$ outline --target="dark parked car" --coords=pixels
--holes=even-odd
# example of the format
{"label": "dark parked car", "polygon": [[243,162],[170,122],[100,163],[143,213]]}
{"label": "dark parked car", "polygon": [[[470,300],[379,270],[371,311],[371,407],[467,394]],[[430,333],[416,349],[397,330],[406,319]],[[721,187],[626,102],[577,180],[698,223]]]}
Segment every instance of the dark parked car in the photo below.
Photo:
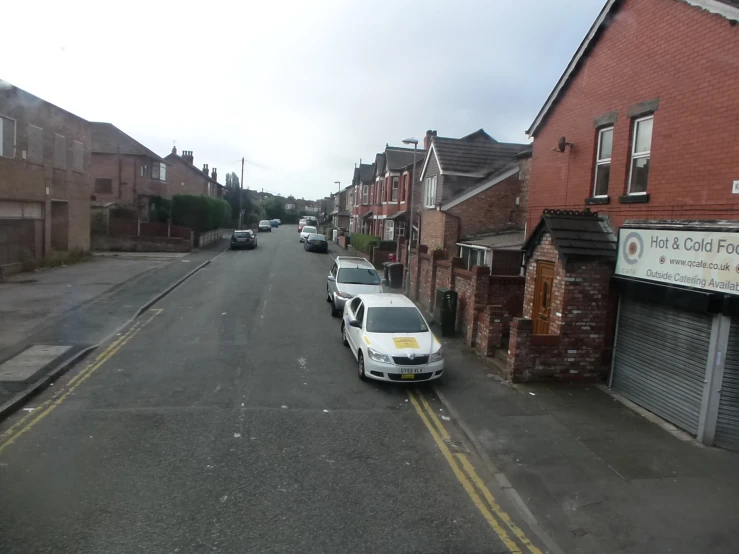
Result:
{"label": "dark parked car", "polygon": [[230,243],[230,249],[243,248],[247,248],[252,249],[257,248],[257,238],[253,231],[249,230],[236,230],[232,235]]}
{"label": "dark parked car", "polygon": [[325,236],[320,234],[310,233],[304,243],[304,249],[307,251],[312,251],[319,252],[328,253],[328,244]]}

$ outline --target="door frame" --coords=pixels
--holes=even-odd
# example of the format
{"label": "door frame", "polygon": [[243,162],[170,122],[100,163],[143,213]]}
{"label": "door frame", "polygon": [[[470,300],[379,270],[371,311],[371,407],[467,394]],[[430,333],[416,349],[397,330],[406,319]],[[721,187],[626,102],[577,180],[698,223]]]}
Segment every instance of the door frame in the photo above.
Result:
{"label": "door frame", "polygon": [[[532,306],[533,334],[551,334],[551,322],[553,287],[554,283],[556,263],[545,260],[537,260],[536,265],[536,270]],[[547,329],[546,333],[537,333],[536,329],[538,321],[539,310],[538,308],[542,292],[542,287],[545,282],[550,282],[550,287],[548,293],[548,308],[549,312],[547,318]],[[542,279],[541,276],[545,268],[551,268],[551,281]]]}

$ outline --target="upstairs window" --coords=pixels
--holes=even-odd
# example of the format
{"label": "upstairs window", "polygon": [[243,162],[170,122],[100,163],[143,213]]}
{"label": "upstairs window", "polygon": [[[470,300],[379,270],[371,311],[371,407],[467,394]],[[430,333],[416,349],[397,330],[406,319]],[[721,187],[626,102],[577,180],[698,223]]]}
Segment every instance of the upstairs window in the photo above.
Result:
{"label": "upstairs window", "polygon": [[596,157],[595,173],[593,197],[603,197],[608,195],[611,163],[611,159],[613,136],[613,126],[599,130]]}
{"label": "upstairs window", "polygon": [[392,190],[391,201],[393,202],[397,202],[398,200],[398,195],[399,177],[392,177]]}
{"label": "upstairs window", "polygon": [[72,167],[73,171],[81,173],[84,171],[84,146],[82,142],[78,141],[73,141],[72,146],[73,146],[72,153]]}
{"label": "upstairs window", "polygon": [[632,143],[628,193],[631,194],[645,194],[647,190],[653,123],[653,116],[639,118],[634,121]]}
{"label": "upstairs window", "polygon": [[367,205],[369,200],[369,185],[363,185],[363,193],[362,204]]}
{"label": "upstairs window", "polygon": [[54,167],[60,169],[66,169],[67,165],[66,152],[66,137],[61,135],[55,134],[54,149]]}
{"label": "upstairs window", "polygon": [[426,179],[425,185],[424,198],[424,205],[429,208],[435,207],[436,197],[436,192],[437,176],[433,176]]}
{"label": "upstairs window", "polygon": [[14,159],[15,155],[16,121],[6,117],[0,116],[0,156]]}
{"label": "upstairs window", "polygon": [[156,179],[162,181],[166,181],[166,163],[153,163],[152,166],[152,171],[151,175],[153,179]]}
{"label": "upstairs window", "polygon": [[43,161],[43,132],[41,128],[33,125],[28,124],[28,161],[32,163],[41,164]]}
{"label": "upstairs window", "polygon": [[95,193],[112,193],[112,179],[108,178],[95,178],[94,189]]}

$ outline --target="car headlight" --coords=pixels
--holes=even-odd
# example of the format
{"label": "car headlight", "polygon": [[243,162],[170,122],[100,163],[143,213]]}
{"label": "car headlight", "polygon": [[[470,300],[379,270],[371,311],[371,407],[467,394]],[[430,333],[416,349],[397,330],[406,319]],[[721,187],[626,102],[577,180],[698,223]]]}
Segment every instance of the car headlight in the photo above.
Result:
{"label": "car headlight", "polygon": [[443,350],[441,347],[439,350],[431,354],[429,359],[429,363],[437,362],[443,360]]}
{"label": "car headlight", "polygon": [[370,358],[375,361],[385,363],[390,363],[390,357],[387,355],[379,352],[368,347],[367,351]]}
{"label": "car headlight", "polygon": [[336,292],[337,296],[338,296],[345,299],[349,299],[352,298],[353,295],[345,292],[339,291]]}

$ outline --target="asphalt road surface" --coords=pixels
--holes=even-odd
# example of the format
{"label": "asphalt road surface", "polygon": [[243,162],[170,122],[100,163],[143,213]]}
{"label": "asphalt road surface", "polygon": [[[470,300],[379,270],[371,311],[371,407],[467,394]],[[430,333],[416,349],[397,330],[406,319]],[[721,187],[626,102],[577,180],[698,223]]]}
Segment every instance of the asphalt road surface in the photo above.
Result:
{"label": "asphalt road surface", "polygon": [[0,553],[276,552],[303,553],[449,553],[539,552],[528,529],[505,519],[510,510],[484,486],[490,480],[449,423],[432,415],[443,413],[429,388],[360,382],[351,353],[341,343],[338,319],[332,318],[324,294],[331,256],[304,252],[294,225],[259,234],[259,248],[253,251],[227,251],[142,315],[137,321],[0,426]]}

